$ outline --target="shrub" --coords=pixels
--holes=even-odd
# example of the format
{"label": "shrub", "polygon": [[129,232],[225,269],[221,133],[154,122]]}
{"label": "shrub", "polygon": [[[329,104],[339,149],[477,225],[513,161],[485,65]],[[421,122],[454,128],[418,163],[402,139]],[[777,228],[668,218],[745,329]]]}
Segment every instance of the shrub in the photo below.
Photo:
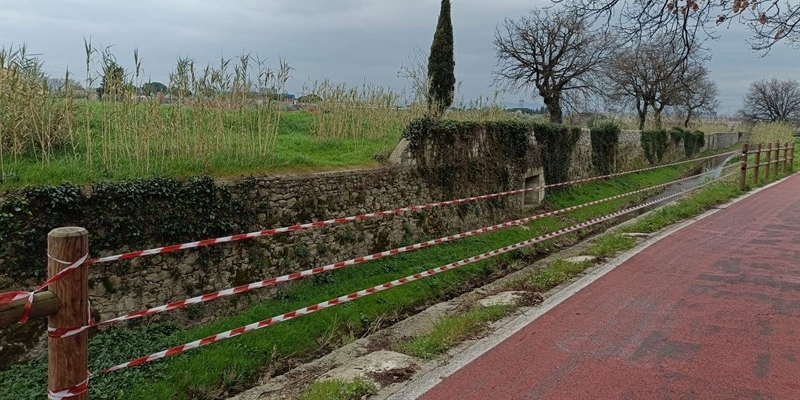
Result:
{"label": "shrub", "polygon": [[[521,174],[534,161],[528,156],[529,144],[528,139],[532,125],[515,120],[478,122],[446,120],[442,120],[426,117],[411,121],[404,131],[403,136],[409,140],[409,148],[414,156],[421,172],[426,175],[449,196],[479,192],[483,193],[487,190],[507,190],[510,186],[511,172],[515,171]],[[475,154],[477,148],[481,156]]]}
{"label": "shrub", "polygon": [[606,123],[591,128],[590,131],[592,150],[592,163],[595,169],[602,175],[610,174],[614,169],[618,141],[621,130],[619,126],[613,123]]}
{"label": "shrub", "polygon": [[542,160],[547,184],[554,184],[568,181],[569,177],[569,168],[571,161],[572,152],[580,137],[580,128],[570,128],[562,124],[550,123],[534,123],[533,128],[536,139],[539,144],[543,146],[542,153]]}
{"label": "shrub", "polygon": [[679,145],[680,141],[683,141],[685,153],[685,157],[690,157],[696,154],[705,144],[705,134],[701,131],[697,131],[691,132],[679,127],[673,127],[670,132],[670,135],[676,147]]}
{"label": "shrub", "polygon": [[[645,157],[651,165],[662,160],[668,146],[667,133],[664,129],[659,129],[657,130],[643,130],[641,133],[641,144],[644,151]],[[678,140],[682,140],[683,135],[681,134]],[[675,140],[675,136],[673,136],[673,141]]]}

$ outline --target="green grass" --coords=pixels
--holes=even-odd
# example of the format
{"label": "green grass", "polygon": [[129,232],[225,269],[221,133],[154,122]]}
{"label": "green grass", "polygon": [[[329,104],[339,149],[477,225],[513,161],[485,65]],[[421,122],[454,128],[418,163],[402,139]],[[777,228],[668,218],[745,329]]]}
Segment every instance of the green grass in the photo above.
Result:
{"label": "green grass", "polygon": [[529,288],[535,291],[544,292],[569,280],[574,276],[582,272],[594,264],[590,261],[585,261],[576,263],[563,260],[555,260],[546,267],[533,274],[528,280]]}
{"label": "green grass", "polygon": [[636,241],[633,237],[617,234],[601,235],[585,253],[594,256],[608,258],[631,248],[635,245]]}
{"label": "green grass", "polygon": [[485,328],[487,323],[495,321],[507,315],[514,308],[513,306],[499,306],[479,307],[471,311],[463,314],[444,317],[437,321],[431,331],[419,336],[408,342],[400,342],[393,346],[393,350],[424,359],[432,359],[442,354],[457,344],[479,333]]}
{"label": "green grass", "polygon": [[298,396],[296,400],[360,400],[369,396],[377,393],[377,389],[372,383],[362,380],[355,380],[351,382],[346,382],[339,380],[328,380],[313,383]]}
{"label": "green grass", "polygon": [[[285,371],[293,363],[313,358],[377,328],[381,325],[428,304],[452,298],[467,289],[505,273],[509,261],[526,254],[548,252],[556,247],[552,240],[527,249],[464,267],[266,328],[146,365],[98,376],[92,380],[90,398],[111,399],[137,398],[158,399],[215,399],[224,393],[241,391],[253,385],[262,373]],[[646,198],[640,195],[606,204],[602,204],[552,218],[538,220],[526,226],[506,229],[376,261],[326,274],[324,279],[309,279],[279,288],[273,300],[253,305],[246,311],[200,327],[183,330],[157,323],[132,329],[123,326],[115,327],[93,337],[90,347],[91,368],[93,372],[130,359],[280,314],[524,240],[571,225],[578,221],[602,215]],[[675,167],[549,193],[549,208],[560,208],[622,193],[674,179],[684,171]],[[9,398],[30,398],[39,396],[44,389],[43,382],[46,376],[46,360],[38,360],[0,372],[0,392],[7,393]],[[547,281],[554,282],[574,267],[559,267],[555,277],[547,277]],[[560,244],[570,244],[579,239],[579,235],[571,234],[556,240]],[[203,307],[199,306],[194,312],[203,316]],[[151,334],[147,329],[155,329],[159,334]]]}

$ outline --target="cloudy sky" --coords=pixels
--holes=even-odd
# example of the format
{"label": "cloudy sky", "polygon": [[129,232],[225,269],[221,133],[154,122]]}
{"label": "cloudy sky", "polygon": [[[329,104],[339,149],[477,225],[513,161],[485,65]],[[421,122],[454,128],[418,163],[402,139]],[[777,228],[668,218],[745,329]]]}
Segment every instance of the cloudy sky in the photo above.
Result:
{"label": "cloudy sky", "polygon": [[[29,53],[41,54],[49,73],[60,76],[67,67],[83,81],[85,75],[84,38],[90,38],[95,47],[110,47],[120,63],[129,70],[133,64],[133,49],[138,48],[142,59],[145,79],[166,82],[178,56],[191,56],[198,64],[217,63],[220,57],[234,58],[243,53],[257,54],[275,66],[280,58],[285,59],[294,69],[288,92],[301,92],[304,83],[322,80],[358,85],[367,82],[401,90],[407,83],[396,75],[399,68],[417,46],[428,49],[438,16],[439,0],[149,0],[127,1],[90,0],[0,0],[0,47],[27,44]],[[467,100],[493,94],[492,75],[495,65],[493,46],[494,29],[504,18],[524,15],[530,8],[551,5],[547,0],[453,0],[452,13],[455,40],[456,74],[462,85],[460,97]],[[713,58],[708,66],[720,89],[721,113],[734,113],[741,105],[741,99],[751,81],[763,77],[800,79],[800,49],[778,44],[765,59],[751,52],[745,42],[748,33],[736,25],[720,32],[722,39],[709,44]],[[523,97],[527,106],[542,104],[528,94],[502,93],[501,100],[507,104],[517,104]]]}

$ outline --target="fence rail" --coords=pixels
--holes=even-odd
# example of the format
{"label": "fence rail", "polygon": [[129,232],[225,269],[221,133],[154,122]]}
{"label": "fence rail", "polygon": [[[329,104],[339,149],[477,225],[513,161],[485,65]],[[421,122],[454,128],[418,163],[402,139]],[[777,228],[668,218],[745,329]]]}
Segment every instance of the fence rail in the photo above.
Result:
{"label": "fence rail", "polygon": [[[31,292],[13,292],[0,294],[0,327],[19,321],[24,322],[30,317],[48,316],[48,399],[86,399],[89,378],[93,375],[88,373],[87,328],[177,308],[181,305],[192,304],[267,286],[263,281],[200,296],[102,322],[93,323],[90,318],[87,271],[90,264],[129,257],[122,255],[87,261],[88,253],[88,232],[82,228],[56,228],[48,234],[48,280]],[[401,279],[289,313],[239,328],[109,368],[98,373],[105,373],[175,354],[312,312],[354,299],[495,255],[583,228],[664,201],[659,199],[533,239]],[[301,278],[321,272],[340,268],[473,235],[522,224],[531,221],[683,181],[690,178],[683,178],[674,181],[564,209],[544,213],[518,220],[362,257],[269,280],[272,284]],[[327,222],[296,225],[297,229],[277,229],[223,238],[228,240],[211,239],[190,244],[207,245],[263,235],[324,226]],[[620,176],[690,162],[696,162],[719,156],[717,155],[633,171],[544,186],[549,187],[580,183],[615,176]],[[437,206],[491,198],[501,195],[521,194],[538,188],[527,189],[436,203]],[[166,249],[173,251],[184,247],[184,244],[128,254],[130,258],[158,253]],[[377,212],[358,216],[331,220],[331,224],[377,216],[383,212]],[[428,209],[432,204],[388,211],[393,213],[408,209]],[[744,161],[742,168],[746,174],[747,145],[743,147]],[[790,157],[784,152],[784,170]],[[666,197],[671,198],[689,191],[685,190]],[[776,152],[775,163],[779,160]]]}
{"label": "fence rail", "polygon": [[[770,180],[770,175],[777,176],[779,171],[786,172],[793,170],[795,146],[795,142],[786,142],[782,147],[780,142],[773,143],[767,143],[765,146],[759,143],[755,145],[755,149],[751,149],[749,143],[744,143],[742,147],[742,156],[741,173],[739,181],[740,190],[746,190],[747,184],[747,171],[753,169],[752,184],[759,184],[761,173],[761,168],[764,167],[763,172],[763,177],[764,181]],[[749,157],[754,154],[753,165],[749,164]],[[763,154],[764,161],[762,164],[762,155]]]}

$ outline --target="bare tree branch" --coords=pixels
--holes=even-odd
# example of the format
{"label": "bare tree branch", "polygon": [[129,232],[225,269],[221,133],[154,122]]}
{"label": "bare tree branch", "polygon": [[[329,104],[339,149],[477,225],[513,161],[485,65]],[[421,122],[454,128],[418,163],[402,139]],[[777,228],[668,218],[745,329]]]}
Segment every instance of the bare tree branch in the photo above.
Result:
{"label": "bare tree branch", "polygon": [[507,19],[496,31],[494,44],[496,49],[498,71],[495,71],[495,84],[514,90],[533,90],[541,96],[549,112],[551,121],[561,122],[563,118],[563,107],[574,103],[578,99],[601,91],[597,77],[601,67],[613,52],[613,41],[610,35],[590,29],[590,20],[575,12],[551,12],[547,10],[534,10],[528,15],[516,20]]}
{"label": "bare tree branch", "polygon": [[409,57],[406,63],[402,64],[398,73],[398,77],[405,78],[411,86],[414,93],[414,102],[426,102],[430,85],[430,80],[428,74],[428,59],[429,53],[417,46]]}
{"label": "bare tree branch", "polygon": [[610,61],[606,69],[608,82],[610,99],[623,104],[633,104],[636,108],[640,129],[644,129],[648,110],[653,112],[655,127],[661,127],[661,115],[665,108],[678,105],[685,101],[691,90],[690,85],[697,80],[692,77],[703,70],[702,63],[705,59],[699,46],[690,47],[687,52],[679,51],[686,45],[682,42],[669,40],[669,36],[659,36],[648,42],[644,42],[624,48],[618,56]]}
{"label": "bare tree branch", "polygon": [[749,28],[753,35],[748,42],[753,50],[760,51],[766,54],[772,46],[781,41],[800,44],[800,3],[780,0],[652,0],[552,0],[557,4],[564,4],[570,9],[583,13],[588,16],[605,19],[608,25],[615,25],[622,29],[629,38],[642,39],[665,34],[679,36],[683,39],[686,47],[690,47],[697,33],[702,31],[711,36],[716,27],[722,24],[739,23]]}
{"label": "bare tree branch", "polygon": [[737,113],[742,117],[750,122],[764,121],[769,122],[800,122],[800,81],[794,80],[779,80],[775,78],[754,81],[750,86],[744,98],[744,108]]}

